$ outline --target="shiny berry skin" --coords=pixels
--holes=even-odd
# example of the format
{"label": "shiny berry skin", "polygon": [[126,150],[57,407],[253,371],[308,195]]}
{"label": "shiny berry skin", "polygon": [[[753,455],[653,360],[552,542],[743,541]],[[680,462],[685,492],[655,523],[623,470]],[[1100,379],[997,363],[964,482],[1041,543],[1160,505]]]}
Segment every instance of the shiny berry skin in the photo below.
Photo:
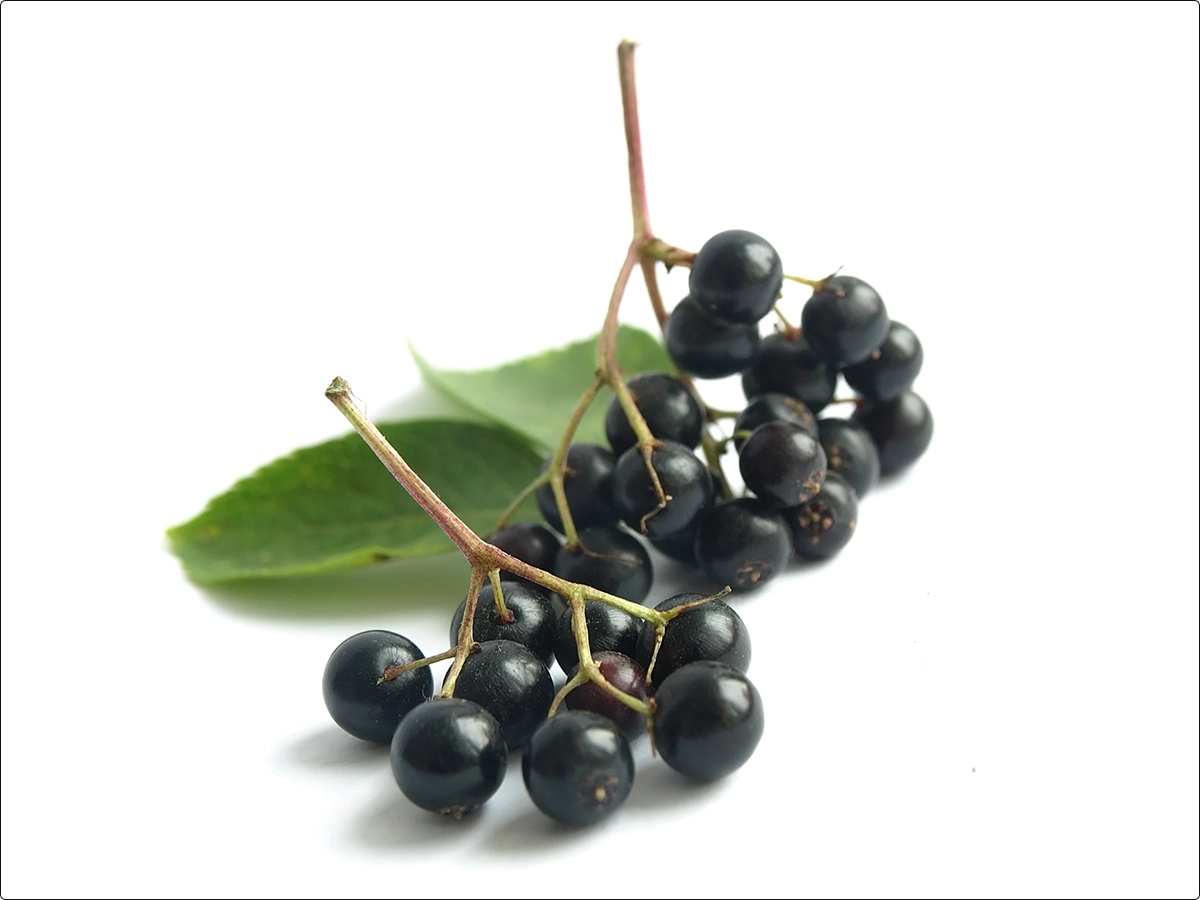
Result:
{"label": "shiny berry skin", "polygon": [[649,593],[653,578],[653,567],[648,551],[635,536],[614,527],[594,527],[579,532],[580,548],[562,547],[556,560],[553,574],[570,581],[589,585],[597,589],[640,604]]}
{"label": "shiny berry skin", "polygon": [[846,419],[824,418],[818,420],[819,438],[827,458],[827,472],[835,472],[845,478],[860,499],[875,486],[880,476],[879,452],[868,432],[858,423]]}
{"label": "shiny berry skin", "polygon": [[[549,591],[525,581],[507,581],[502,584],[505,606],[513,617],[511,622],[502,621],[497,608],[493,586],[489,583],[484,584],[480,591],[472,625],[474,641],[510,640],[524,645],[548,666],[552,660],[557,618],[557,613]],[[450,627],[450,644],[456,645],[466,606],[465,599],[457,608]]]}
{"label": "shiny berry skin", "polygon": [[683,299],[671,312],[664,327],[664,338],[667,349],[673,360],[681,370],[699,378],[710,379],[720,378],[742,372],[752,363],[761,341],[758,325],[727,322],[705,311],[695,299],[689,296]]}
{"label": "shiny berry skin", "polygon": [[543,813],[564,824],[574,826],[592,825],[606,818],[622,805],[632,788],[635,770],[630,746],[612,721],[593,713],[574,711],[558,714],[542,723],[532,737],[523,758],[522,769],[527,790],[531,798]]}
{"label": "shiny berry skin", "polygon": [[[617,458],[607,449],[595,444],[573,443],[567,450],[564,490],[568,506],[576,529],[615,524],[621,519],[611,501],[611,479]],[[564,531],[551,486],[546,484],[538,488],[536,495],[539,508],[546,521],[559,532]],[[546,471],[551,460],[547,458],[540,471]]]}
{"label": "shiny berry skin", "polygon": [[713,502],[712,478],[706,465],[686,446],[670,441],[663,441],[661,446],[652,451],[650,460],[667,500],[664,507],[656,510],[659,504],[658,495],[644,457],[638,447],[630,448],[619,458],[612,482],[613,499],[625,522],[630,528],[651,538],[669,537],[691,529]]}
{"label": "shiny berry skin", "polygon": [[[675,441],[693,449],[699,444],[705,419],[704,411],[692,391],[678,379],[661,372],[650,372],[637,375],[626,382],[635,404],[655,439]],[[605,420],[606,435],[614,454],[618,457],[637,443],[637,439],[618,400],[614,396],[608,407]]]}
{"label": "shiny berry skin", "polygon": [[739,450],[746,439],[737,437],[738,432],[751,432],[757,427],[770,421],[781,421],[788,422],[806,431],[814,437],[818,437],[817,419],[804,403],[788,395],[776,392],[770,392],[751,399],[747,405],[738,416],[734,425],[734,446]]}
{"label": "shiny berry skin", "polygon": [[877,401],[894,399],[910,389],[920,371],[923,361],[923,349],[917,336],[907,326],[892,320],[887,336],[867,360],[842,370],[848,386],[868,399]]}
{"label": "shiny berry skin", "polygon": [[[593,656],[602,651],[612,651],[631,656],[635,654],[643,620],[599,600],[586,600],[584,606],[584,612],[589,638],[589,646]],[[569,673],[578,663],[578,651],[573,625],[573,613],[569,608],[558,619],[555,648],[555,657],[561,669]]]}
{"label": "shiny berry skin", "polygon": [[795,552],[799,557],[810,560],[823,560],[831,557],[840,551],[852,538],[857,522],[857,497],[852,487],[837,473],[828,472],[820,492],[800,506],[785,511],[785,516],[791,528]]}
{"label": "shiny berry skin", "polygon": [[392,740],[390,758],[393,775],[402,792],[415,804],[424,809],[459,818],[477,808],[495,794],[504,778],[508,754],[499,724],[493,716],[476,703],[458,698],[436,698],[417,707],[403,719]]}
{"label": "shiny berry skin", "polygon": [[889,474],[903,469],[918,459],[929,446],[933,432],[933,420],[928,406],[920,396],[910,391],[893,400],[875,403],[867,402],[854,411],[850,420],[859,424],[867,431],[878,448],[882,474]]}
{"label": "shiny berry skin", "polygon": [[427,666],[409,671],[390,681],[378,683],[386,667],[403,665],[423,658],[424,654],[411,640],[398,634],[382,630],[372,630],[350,636],[336,648],[326,664],[322,682],[323,697],[329,714],[343,730],[360,739],[377,743],[389,743],[403,716],[432,695],[432,676]]}
{"label": "shiny berry skin", "polygon": [[728,322],[744,324],[757,323],[769,312],[779,295],[783,280],[783,269],[779,255],[766,240],[748,231],[732,230],[719,233],[706,241],[694,258],[689,275],[689,292],[703,308],[711,314]]}
{"label": "shiny berry skin", "polygon": [[868,283],[851,276],[839,275],[828,278],[806,303],[801,313],[801,327],[805,336],[817,353],[829,363],[839,368],[863,362],[882,344],[888,333],[889,318],[881,297]]}
{"label": "shiny berry skin", "polygon": [[785,568],[792,554],[792,535],[782,514],[757,498],[741,497],[717,505],[704,516],[697,531],[695,554],[704,571],[720,585],[728,585],[736,592],[747,592],[761,587]]}
{"label": "shiny berry skin", "polygon": [[695,529],[680,534],[658,539],[650,539],[651,545],[660,552],[672,559],[694,567],[698,564],[695,555]]}
{"label": "shiny berry skin", "polygon": [[[690,663],[701,660],[718,661],[742,671],[747,671],[751,660],[751,647],[749,634],[740,616],[724,601],[715,599],[682,613],[667,624],[662,643],[649,678],[654,685],[660,684],[674,671]],[[648,670],[656,639],[655,627],[644,622],[635,659]],[[654,608],[663,611],[704,598],[700,593],[681,593],[661,602]]]}
{"label": "shiny berry skin", "polygon": [[[564,702],[569,709],[589,711],[599,714],[613,721],[626,739],[631,743],[646,732],[646,718],[593,682],[589,681],[571,691],[566,697]],[[605,679],[613,686],[628,694],[644,701],[649,696],[644,668],[628,655],[611,651],[601,651],[593,654],[593,658]],[[574,677],[578,671],[578,663],[569,672],[569,677]]]}
{"label": "shiny berry skin", "polygon": [[827,464],[824,451],[817,439],[803,429],[786,422],[769,422],[758,427],[744,443],[739,454],[739,467],[746,486],[765,502],[780,509],[801,504],[817,493],[824,478]]}
{"label": "shiny berry skin", "polygon": [[753,684],[743,673],[718,662],[701,661],[690,664],[676,671],[662,683],[656,695],[657,709],[653,724],[655,741],[659,754],[670,767],[696,781],[709,782],[729,774],[742,766],[754,752],[763,733],[764,719],[761,697]]}
{"label": "shiny berry skin", "polygon": [[748,400],[769,392],[777,392],[789,395],[801,401],[814,413],[820,412],[834,398],[837,382],[837,369],[819,356],[804,337],[793,337],[777,331],[763,338],[755,358],[742,377],[743,393]]}
{"label": "shiny berry skin", "polygon": [[555,694],[553,680],[546,665],[521,644],[505,640],[494,640],[481,642],[478,648],[467,657],[455,684],[453,696],[477,703],[493,715],[500,726],[505,745],[512,751],[525,745],[533,731],[547,715]]}
{"label": "shiny berry skin", "polygon": [[[542,525],[535,523],[519,523],[494,532],[486,538],[488,542],[512,556],[537,568],[549,571],[562,544],[558,536]],[[502,571],[501,578],[517,578],[510,573]]]}

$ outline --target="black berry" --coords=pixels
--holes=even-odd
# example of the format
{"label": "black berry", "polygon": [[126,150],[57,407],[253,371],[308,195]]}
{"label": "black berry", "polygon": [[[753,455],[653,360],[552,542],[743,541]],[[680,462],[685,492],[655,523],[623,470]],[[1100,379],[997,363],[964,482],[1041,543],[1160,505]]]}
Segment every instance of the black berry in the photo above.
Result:
{"label": "black berry", "polygon": [[[565,463],[564,492],[576,529],[616,524],[621,518],[611,503],[611,479],[617,458],[606,448],[591,443],[575,443],[569,446]],[[561,533],[564,529],[551,486],[545,483],[536,491],[540,511],[550,525]],[[540,470],[545,472],[552,460],[547,459]]]}
{"label": "black berry", "polygon": [[839,473],[853,488],[860,499],[876,485],[880,475],[880,463],[878,449],[868,432],[858,423],[844,419],[824,418],[818,421],[820,440],[827,457],[827,471]]}
{"label": "black berry", "polygon": [[636,537],[613,527],[594,527],[579,532],[579,547],[562,547],[556,560],[553,574],[570,581],[584,584],[640,604],[648,595],[653,579],[653,569],[648,551]]}
{"label": "black berry", "polygon": [[857,524],[857,497],[852,487],[839,475],[828,471],[820,492],[815,496],[798,507],[785,511],[785,516],[791,528],[796,554],[804,559],[823,560],[835,555],[847,544],[853,535]]}
{"label": "black berry", "polygon": [[739,450],[744,442],[744,437],[738,437],[739,432],[751,432],[760,425],[770,421],[779,421],[788,422],[806,431],[814,437],[818,437],[818,427],[816,418],[804,403],[786,394],[775,392],[770,392],[753,398],[737,417],[734,427],[734,438],[735,448]]}
{"label": "black berry", "polygon": [[483,641],[466,659],[454,687],[454,697],[477,703],[494,716],[500,726],[506,746],[512,751],[524,746],[535,728],[546,717],[555,694],[553,680],[546,665],[521,644],[505,640]]}
{"label": "black berry", "polygon": [[[648,670],[651,683],[659,684],[674,671],[689,663],[701,660],[719,661],[742,671],[748,670],[751,658],[751,647],[749,634],[740,616],[724,601],[715,599],[682,613],[668,622],[653,670],[649,669],[656,638],[656,629],[648,623],[643,624],[635,659]],[[663,601],[654,608],[664,611],[705,598],[701,593],[682,593]]]}
{"label": "black berry", "polygon": [[[590,650],[594,655],[602,651],[612,651],[631,656],[635,654],[643,620],[599,600],[587,600],[584,605],[584,614],[587,625]],[[555,657],[564,672],[570,672],[579,662],[572,610],[568,609],[558,619],[555,648]]]}
{"label": "black berry", "polygon": [[768,422],[755,430],[742,446],[739,456],[739,467],[746,486],[765,502],[778,508],[794,506],[810,498],[819,491],[826,472],[826,459],[824,451],[817,439],[800,427],[784,422]]}
{"label": "black berry", "polygon": [[[671,440],[694,449],[699,444],[705,419],[704,411],[692,391],[678,379],[663,373],[651,372],[638,375],[626,382],[634,402],[654,437],[661,440]],[[638,442],[620,402],[614,397],[610,402],[605,419],[606,434],[613,452],[618,457]]]}
{"label": "black berry", "polygon": [[[565,699],[566,706],[573,710],[584,710],[600,714],[613,721],[626,739],[631,743],[646,732],[645,717],[590,680],[570,692]],[[611,651],[593,652],[593,659],[605,679],[612,685],[625,693],[644,701],[649,696],[644,668],[628,655]],[[569,673],[572,678],[578,673],[577,664]]]}
{"label": "black berry", "polygon": [[713,500],[713,484],[708,468],[689,448],[671,441],[663,441],[661,446],[652,451],[650,462],[659,480],[666,502],[660,510],[658,495],[644,457],[637,447],[630,448],[619,458],[612,482],[614,502],[629,527],[652,538],[668,537],[691,529]]}
{"label": "black berry", "polygon": [[382,684],[378,681],[388,666],[400,666],[424,658],[420,649],[408,638],[388,631],[374,630],[354,635],[344,641],[334,650],[325,667],[322,683],[324,701],[331,716],[340,727],[357,738],[378,743],[389,743],[403,716],[432,696],[432,676],[427,666],[412,670]]}
{"label": "black berry", "polygon": [[884,474],[896,472],[916,461],[929,446],[933,432],[933,421],[929,408],[920,396],[910,391],[893,400],[863,404],[851,415],[851,421],[858,423],[869,433],[879,451],[881,470]]}
{"label": "black berry", "polygon": [[689,292],[704,309],[725,321],[744,324],[755,324],[769,312],[779,295],[783,279],[783,268],[778,253],[766,240],[748,231],[733,230],[720,233],[709,239],[695,255],[689,275]]}
{"label": "black berry", "polygon": [[[553,532],[538,523],[520,523],[505,528],[493,533],[486,538],[488,542],[512,556],[537,568],[549,571],[552,567],[558,551],[561,546],[561,541]],[[516,578],[510,573],[501,571],[502,578]]]}
{"label": "black berry", "polygon": [[888,333],[889,321],[886,309],[878,293],[869,284],[855,277],[840,275],[828,278],[806,303],[801,314],[801,330],[814,349],[829,363],[839,368],[863,362],[881,345]]}
{"label": "black berry", "polygon": [[656,695],[657,709],[653,726],[656,746],[663,759],[671,768],[697,781],[708,782],[729,774],[745,763],[754,752],[763,733],[764,721],[761,697],[752,682],[741,672],[721,663],[702,661],[685,666],[663,681]]}
{"label": "black berry", "polygon": [[[552,659],[557,619],[557,612],[549,591],[525,581],[507,581],[502,584],[505,606],[512,617],[512,621],[504,621],[499,613],[492,584],[485,583],[480,591],[472,625],[474,641],[508,640],[524,645],[539,659],[549,665]],[[466,606],[465,599],[457,608],[450,627],[450,644],[456,645]]]}
{"label": "black berry", "polygon": [[742,386],[745,397],[749,400],[766,393],[777,392],[789,395],[801,401],[815,414],[824,408],[834,397],[837,381],[837,369],[819,356],[805,338],[777,332],[763,338],[755,358],[742,377]]}
{"label": "black berry", "polygon": [[697,531],[695,554],[704,571],[720,585],[728,585],[736,592],[746,592],[759,588],[785,568],[792,554],[792,537],[783,515],[757,498],[741,497],[719,504],[705,514]]}
{"label": "black berry", "polygon": [[910,389],[920,371],[923,361],[923,351],[919,339],[908,327],[893,320],[884,341],[866,360],[843,370],[843,374],[849,386],[868,399],[877,401],[894,399]]}
{"label": "black berry", "polygon": [[685,297],[671,312],[664,329],[666,347],[676,365],[683,371],[700,378],[711,379],[726,377],[743,371],[752,363],[761,342],[758,324],[738,324],[725,321],[709,313],[692,297]]}
{"label": "black berry", "polygon": [[498,721],[475,702],[454,698],[437,698],[420,705],[405,717],[396,731],[391,744],[391,767],[396,781],[404,795],[421,808],[459,818],[475,809],[495,794],[505,776],[508,753]]}
{"label": "black berry", "polygon": [[541,811],[563,824],[578,826],[595,824],[613,813],[627,798],[634,780],[634,764],[628,742],[611,721],[593,713],[579,711],[560,713],[542,723],[531,739],[523,759],[522,769],[526,787],[531,798]]}

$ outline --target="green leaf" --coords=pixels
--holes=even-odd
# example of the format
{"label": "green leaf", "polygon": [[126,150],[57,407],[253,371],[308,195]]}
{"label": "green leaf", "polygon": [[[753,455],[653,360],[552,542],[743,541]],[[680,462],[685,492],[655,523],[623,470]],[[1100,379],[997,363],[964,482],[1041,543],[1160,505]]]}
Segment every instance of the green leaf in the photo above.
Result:
{"label": "green leaf", "polygon": [[[389,559],[430,555],[450,551],[454,546],[434,522],[409,496],[356,433],[296,452],[264,467],[212,501],[200,516],[167,532],[173,548],[193,580],[208,583],[315,573],[360,566]],[[541,458],[518,435],[493,425],[444,420],[423,420],[379,425],[381,431],[412,467],[467,524],[482,535],[491,530],[504,510],[538,473]],[[536,505],[524,506],[525,518],[536,519]]]}
{"label": "green leaf", "polygon": [[[526,436],[545,450],[556,445],[580,397],[592,382],[595,370],[595,337],[491,369],[474,371],[449,371],[435,368],[410,348],[415,361],[427,381],[447,396],[485,417],[502,423]],[[649,333],[623,324],[618,330],[617,355],[619,365],[627,377],[645,371],[673,371],[673,364],[662,345]],[[605,444],[604,415],[612,394],[605,388],[593,403],[577,432],[576,440]]]}

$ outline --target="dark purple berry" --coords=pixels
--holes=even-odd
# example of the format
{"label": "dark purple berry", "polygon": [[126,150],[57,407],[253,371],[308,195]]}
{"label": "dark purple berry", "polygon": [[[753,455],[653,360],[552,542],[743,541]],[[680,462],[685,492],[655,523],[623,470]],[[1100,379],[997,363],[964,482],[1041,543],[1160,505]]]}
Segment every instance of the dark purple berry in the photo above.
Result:
{"label": "dark purple berry", "polygon": [[388,631],[374,630],[350,636],[336,648],[326,664],[322,682],[323,697],[329,714],[341,728],[357,738],[378,743],[389,743],[403,716],[432,696],[432,676],[427,666],[415,669],[382,684],[379,680],[389,666],[401,666],[423,658],[424,654],[410,639]]}
{"label": "dark purple berry", "polygon": [[800,506],[785,511],[785,517],[790,525],[796,554],[804,559],[824,560],[838,553],[852,538],[857,522],[857,497],[852,487],[836,472],[828,472],[820,492]]}
{"label": "dark purple berry", "polygon": [[[676,670],[689,663],[701,660],[716,660],[744,672],[748,669],[751,657],[750,636],[740,616],[725,601],[714,599],[680,614],[668,623],[652,671],[650,665],[656,639],[656,629],[648,623],[643,624],[635,659],[649,672],[649,680],[654,684],[659,684]],[[664,600],[654,608],[665,611],[681,605],[703,599],[705,595],[694,593],[683,593]]]}
{"label": "dark purple berry", "polygon": [[[474,641],[510,640],[523,645],[548,666],[552,660],[557,618],[551,592],[525,581],[507,581],[502,584],[505,606],[512,617],[512,621],[504,621],[499,613],[492,584],[487,583],[481,588],[472,625]],[[466,606],[465,599],[455,611],[450,630],[450,643],[456,645]]]}
{"label": "dark purple berry", "polygon": [[[626,739],[631,743],[646,732],[646,718],[593,682],[589,681],[570,692],[565,699],[566,706],[573,710],[584,710],[600,714],[613,721]],[[593,652],[593,659],[605,679],[613,686],[631,696],[646,701],[648,694],[644,668],[628,655],[610,651]],[[570,672],[570,677],[574,677],[578,671],[578,664]]]}
{"label": "dark purple berry", "polygon": [[833,366],[840,368],[865,361],[883,342],[888,333],[889,321],[886,309],[878,293],[868,283],[851,276],[839,275],[828,278],[806,303],[801,313],[801,325],[804,335],[818,354]]}
{"label": "dark purple berry", "polygon": [[689,293],[708,312],[728,322],[750,324],[758,322],[770,311],[780,293],[783,279],[782,263],[777,252],[766,240],[748,231],[732,230],[719,233],[706,241],[694,258],[689,275]]}
{"label": "dark purple berry", "polygon": [[540,810],[565,825],[580,826],[595,824],[613,813],[627,798],[634,780],[634,764],[628,742],[610,720],[591,712],[563,712],[543,722],[531,739],[523,759],[522,770],[528,794]]}
{"label": "dark purple berry", "polygon": [[763,338],[754,360],[742,376],[743,393],[748,400],[769,392],[777,392],[789,395],[801,401],[814,413],[819,412],[834,398],[837,382],[837,369],[823,360],[804,337],[795,337],[779,331]]}
{"label": "dark purple berry", "polygon": [[818,492],[825,475],[826,459],[824,451],[817,439],[800,427],[784,422],[768,422],[755,430],[742,446],[739,456],[739,467],[746,486],[765,502],[778,508],[785,508],[799,504]]}
{"label": "dark purple berry", "polygon": [[653,538],[669,537],[691,529],[713,500],[712,478],[706,466],[689,448],[671,441],[665,441],[651,453],[651,462],[667,501],[660,509],[659,497],[644,457],[637,447],[630,448],[619,458],[612,482],[614,502],[629,528]]}
{"label": "dark purple berry", "polygon": [[818,420],[821,443],[827,458],[827,471],[839,473],[853,488],[858,498],[862,498],[878,482],[880,474],[879,452],[867,431],[858,423],[843,419],[826,418]]}
{"label": "dark purple berry", "polygon": [[728,585],[736,592],[747,592],[760,587],[784,569],[791,557],[792,547],[791,535],[783,515],[757,498],[741,497],[719,504],[709,511],[700,522],[695,545],[695,555],[705,572],[720,585]]}
{"label": "dark purple berry", "polygon": [[512,751],[524,746],[537,725],[546,717],[555,694],[554,682],[546,665],[521,644],[505,640],[483,641],[466,659],[454,687],[454,697],[477,703],[494,716],[500,726],[506,746]]}
{"label": "dark purple berry", "polygon": [[[671,440],[693,449],[699,444],[705,420],[704,411],[692,391],[677,378],[660,372],[639,374],[626,382],[634,402],[654,437],[660,440]],[[605,420],[606,434],[614,455],[619,456],[637,443],[637,438],[619,401],[614,396],[608,407]]]}
{"label": "dark purple berry", "polygon": [[896,472],[916,461],[929,446],[933,432],[933,421],[929,408],[920,396],[910,391],[893,400],[863,403],[851,416],[851,421],[860,424],[870,435],[879,450],[881,470],[884,474]]}
{"label": "dark purple berry", "polygon": [[751,432],[757,427],[770,421],[779,421],[788,422],[806,431],[814,437],[818,436],[817,419],[804,403],[788,395],[776,392],[770,392],[753,398],[737,417],[734,427],[734,438],[735,448],[740,450],[745,438],[737,435],[741,432]]}
{"label": "dark purple berry", "polygon": [[697,781],[708,782],[730,774],[746,762],[756,749],[765,727],[761,697],[751,681],[741,672],[720,663],[706,661],[693,663],[678,670],[662,683],[656,695],[657,709],[653,724],[656,747],[669,767]]}
{"label": "dark purple berry", "polygon": [[744,371],[752,362],[761,342],[758,324],[737,324],[725,321],[707,312],[692,297],[685,297],[671,312],[664,329],[665,342],[672,359],[681,370],[699,378],[710,379],[721,378]]}
{"label": "dark purple berry", "polygon": [[635,536],[614,527],[595,527],[579,532],[579,547],[565,547],[559,552],[553,573],[569,581],[585,584],[633,602],[642,603],[648,594],[653,580],[653,569],[648,551]]}
{"label": "dark purple berry", "polygon": [[[488,542],[512,556],[534,567],[550,571],[562,542],[552,531],[537,523],[518,523],[495,532],[486,538]],[[501,577],[516,577],[502,570]]]}
{"label": "dark purple berry", "polygon": [[910,389],[920,371],[923,361],[923,351],[919,339],[908,327],[892,320],[887,335],[881,345],[864,361],[843,370],[843,374],[849,386],[867,399],[877,401],[894,399]]}
{"label": "dark purple berry", "polygon": [[[584,603],[584,614],[588,629],[589,647],[593,655],[602,651],[612,651],[631,656],[635,653],[643,620],[601,601],[589,600]],[[555,648],[555,657],[564,672],[570,672],[578,663],[578,653],[572,612],[570,608],[558,618]]]}
{"label": "dark purple berry", "polygon": [[[615,524],[621,519],[611,501],[611,479],[617,458],[606,448],[591,443],[575,443],[569,447],[565,463],[564,490],[568,506],[576,529]],[[545,484],[538,488],[536,495],[540,511],[550,525],[561,533],[564,529],[551,486]],[[540,470],[545,472],[552,460],[547,459]]]}
{"label": "dark purple berry", "polygon": [[504,778],[508,754],[499,724],[493,716],[476,703],[458,698],[437,698],[420,705],[405,717],[397,728],[391,744],[391,767],[396,781],[404,795],[421,808],[459,818],[475,809],[495,794]]}

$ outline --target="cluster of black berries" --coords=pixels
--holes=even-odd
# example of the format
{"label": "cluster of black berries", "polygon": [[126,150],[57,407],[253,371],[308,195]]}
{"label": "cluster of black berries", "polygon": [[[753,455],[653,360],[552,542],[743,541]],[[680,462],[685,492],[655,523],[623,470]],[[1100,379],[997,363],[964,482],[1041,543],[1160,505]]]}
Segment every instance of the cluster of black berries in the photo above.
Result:
{"label": "cluster of black berries", "polygon": [[[645,717],[590,680],[565,695],[565,709],[547,718],[556,692],[550,668],[554,661],[571,677],[578,672],[579,659],[571,612],[560,596],[507,574],[501,584],[509,621],[501,615],[491,584],[481,590],[472,624],[477,643],[465,661],[449,697],[434,697],[431,671],[426,665],[389,678],[389,670],[424,658],[408,638],[386,631],[368,631],[350,637],[335,650],[325,668],[323,690],[326,706],[337,724],[357,738],[391,745],[391,769],[402,792],[421,808],[461,818],[495,794],[505,776],[509,754],[524,748],[523,775],[530,798],[549,816],[568,825],[592,825],[615,811],[629,795],[635,775],[630,743],[648,731]],[[763,729],[762,699],[745,674],[751,657],[749,636],[739,615],[722,600],[682,593],[659,603],[659,611],[694,604],[669,622],[660,640],[654,626],[620,609],[592,599],[585,604],[590,653],[606,681],[632,697],[655,704],[651,728],[658,752],[668,765],[698,782],[715,780],[739,768],[755,750]],[[541,525],[523,524],[504,529],[489,538],[495,545],[541,569],[559,549],[559,539]],[[451,643],[456,643],[466,601],[451,621]]]}

